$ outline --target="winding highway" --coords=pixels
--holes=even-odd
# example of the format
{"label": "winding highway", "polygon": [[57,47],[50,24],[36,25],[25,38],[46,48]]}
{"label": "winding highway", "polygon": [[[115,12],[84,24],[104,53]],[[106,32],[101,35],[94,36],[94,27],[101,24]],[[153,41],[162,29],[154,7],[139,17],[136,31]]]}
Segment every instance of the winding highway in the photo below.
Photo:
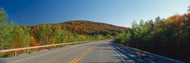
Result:
{"label": "winding highway", "polygon": [[57,48],[49,50],[41,50],[41,51],[29,54],[25,54],[13,57],[6,58],[2,58],[0,59],[0,63],[148,63],[147,61],[137,58],[136,57],[136,56],[131,53],[131,52],[121,48],[116,45],[112,44],[110,40],[106,41],[97,41],[88,43],[73,45],[63,47],[59,48]]}

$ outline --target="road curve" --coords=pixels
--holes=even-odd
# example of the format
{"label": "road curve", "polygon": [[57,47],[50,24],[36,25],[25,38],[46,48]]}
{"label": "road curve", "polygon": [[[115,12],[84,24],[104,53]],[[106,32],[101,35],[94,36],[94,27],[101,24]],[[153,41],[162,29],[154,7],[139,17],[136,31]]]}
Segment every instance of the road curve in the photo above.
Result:
{"label": "road curve", "polygon": [[135,56],[129,51],[121,49],[115,45],[110,43],[110,40],[106,41],[99,41],[87,43],[75,45],[72,45],[59,48],[48,50],[44,50],[37,52],[29,54],[25,54],[14,57],[4,58],[0,58],[0,63],[147,63],[147,61],[141,59],[135,58]]}

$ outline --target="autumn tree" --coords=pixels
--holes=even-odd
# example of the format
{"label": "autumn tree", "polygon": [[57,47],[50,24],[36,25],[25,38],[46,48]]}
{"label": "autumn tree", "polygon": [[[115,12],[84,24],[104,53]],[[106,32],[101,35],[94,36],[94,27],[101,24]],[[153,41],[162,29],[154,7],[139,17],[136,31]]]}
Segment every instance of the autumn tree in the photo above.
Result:
{"label": "autumn tree", "polygon": [[24,47],[25,47],[29,46],[30,42],[30,34],[28,28],[25,26],[22,27],[22,28],[24,32],[23,33],[23,37],[22,35],[23,39],[23,40],[25,43]]}
{"label": "autumn tree", "polygon": [[30,35],[27,31],[25,27],[24,29],[22,28],[17,24],[15,24],[13,34],[13,47],[16,48],[25,47],[29,46],[30,42],[29,43],[30,39]]}
{"label": "autumn tree", "polygon": [[53,34],[56,39],[56,43],[62,43],[63,39],[62,38],[63,36],[64,38],[63,33],[61,26],[58,24],[56,24],[55,27]]}
{"label": "autumn tree", "polygon": [[51,28],[51,25],[43,25],[42,28],[39,33],[40,33],[39,37],[40,35],[40,40],[44,41],[43,42],[43,45],[47,44],[51,44],[51,38],[52,40],[51,36],[52,38],[52,32],[53,32]]}
{"label": "autumn tree", "polygon": [[30,46],[37,46],[41,45],[41,43],[36,41],[37,40],[33,37],[35,36],[30,36]]}

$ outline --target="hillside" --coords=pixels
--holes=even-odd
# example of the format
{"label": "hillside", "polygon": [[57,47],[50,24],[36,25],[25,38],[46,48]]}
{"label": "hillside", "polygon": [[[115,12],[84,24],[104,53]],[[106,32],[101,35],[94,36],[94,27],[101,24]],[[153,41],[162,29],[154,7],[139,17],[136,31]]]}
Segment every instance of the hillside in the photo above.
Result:
{"label": "hillside", "polygon": [[[167,18],[168,19],[162,19],[159,17],[156,18],[154,23],[152,20],[146,21],[141,20],[139,24],[138,24],[134,21],[131,28],[126,31],[127,32],[120,35],[116,38],[115,42],[116,42],[129,46],[134,47],[139,49],[148,51],[154,53],[171,58],[177,59],[186,62],[186,61],[189,62],[190,57],[189,52],[190,54],[190,32],[190,11],[189,12],[182,15],[176,14]],[[189,6],[189,11],[190,9],[190,7]]]}
{"label": "hillside", "polygon": [[[109,24],[96,22],[81,20],[77,20],[73,21],[69,21],[61,23],[56,23],[59,24],[60,24],[62,29],[66,29],[74,34],[80,34],[84,35],[84,34],[88,35],[92,35],[99,34],[106,35],[108,34],[113,36],[118,35],[118,34],[123,32],[127,30],[127,29],[126,27],[122,27]],[[26,26],[32,28],[32,29],[41,28],[42,26],[43,25],[52,25],[52,27],[53,29],[56,24],[38,24],[40,25]]]}

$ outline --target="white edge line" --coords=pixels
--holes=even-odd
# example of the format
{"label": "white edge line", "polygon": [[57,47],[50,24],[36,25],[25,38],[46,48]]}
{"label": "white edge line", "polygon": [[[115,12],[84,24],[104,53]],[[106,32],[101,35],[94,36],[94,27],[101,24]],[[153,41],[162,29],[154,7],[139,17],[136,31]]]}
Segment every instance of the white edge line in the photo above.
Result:
{"label": "white edge line", "polygon": [[128,63],[120,56],[119,55],[112,47],[113,46],[110,47],[119,58],[125,63]]}

